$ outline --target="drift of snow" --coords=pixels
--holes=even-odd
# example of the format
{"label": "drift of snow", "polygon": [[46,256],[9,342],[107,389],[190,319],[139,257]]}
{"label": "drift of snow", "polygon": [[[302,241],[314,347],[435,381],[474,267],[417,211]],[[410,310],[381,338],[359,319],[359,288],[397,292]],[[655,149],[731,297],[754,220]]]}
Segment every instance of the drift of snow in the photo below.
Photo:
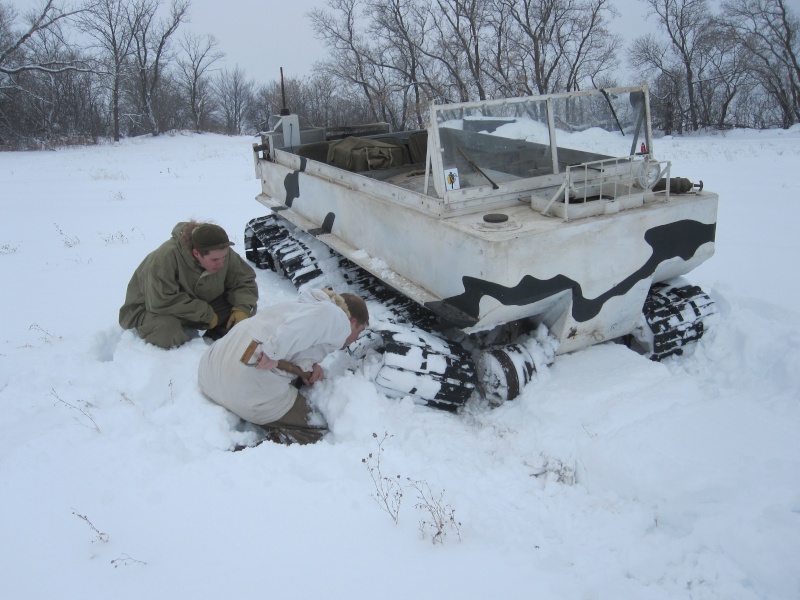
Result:
{"label": "drift of snow", "polygon": [[[320,444],[305,447],[265,444],[238,453],[229,448],[255,440],[255,432],[198,392],[195,369],[207,345],[199,338],[174,351],[158,350],[117,327],[117,316],[129,278],[143,257],[168,238],[174,223],[194,217],[222,224],[243,254],[243,227],[260,214],[250,138],[179,134],[126,140],[116,145],[0,155],[3,216],[0,226],[0,263],[5,278],[0,363],[0,535],[3,541],[0,575],[5,598],[216,598],[308,596],[334,598],[487,598],[786,599],[800,596],[800,339],[798,254],[800,127],[787,131],[743,131],[656,140],[655,157],[673,161],[672,176],[687,177],[720,194],[716,255],[686,278],[710,293],[720,311],[719,324],[686,356],[655,364],[617,344],[605,344],[560,357],[516,399],[497,408],[477,407],[456,416],[380,394],[361,370],[349,374],[346,354],[331,355],[324,365],[333,376],[315,386],[313,394],[332,431]],[[258,271],[259,309],[297,297],[293,286],[272,272]],[[440,509],[444,536],[433,545],[430,509]],[[402,491],[396,520],[376,499],[390,502]]]}

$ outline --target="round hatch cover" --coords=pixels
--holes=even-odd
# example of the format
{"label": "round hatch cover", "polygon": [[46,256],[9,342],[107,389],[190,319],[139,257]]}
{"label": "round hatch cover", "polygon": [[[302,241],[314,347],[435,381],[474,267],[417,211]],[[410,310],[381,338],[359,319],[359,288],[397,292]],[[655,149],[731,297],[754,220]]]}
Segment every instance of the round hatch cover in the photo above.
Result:
{"label": "round hatch cover", "polygon": [[491,213],[484,215],[483,220],[487,223],[493,223],[495,224],[500,223],[504,223],[509,220],[507,214],[497,213]]}

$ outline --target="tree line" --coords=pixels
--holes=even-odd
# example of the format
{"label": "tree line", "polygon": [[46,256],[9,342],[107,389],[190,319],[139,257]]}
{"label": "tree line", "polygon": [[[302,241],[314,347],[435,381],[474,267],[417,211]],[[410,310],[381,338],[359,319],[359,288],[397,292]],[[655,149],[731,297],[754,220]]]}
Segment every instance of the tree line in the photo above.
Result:
{"label": "tree line", "polygon": [[[22,16],[0,0],[0,148],[19,148],[78,143],[180,129],[238,134],[262,131],[286,103],[308,125],[329,127],[359,122],[386,121],[396,130],[424,128],[430,103],[456,102],[616,86],[646,80],[650,83],[653,126],[667,133],[731,127],[788,127],[800,121],[800,19],[787,0],[642,0],[658,32],[635,37],[628,44],[609,27],[619,16],[612,0],[330,0],[307,15],[317,37],[328,50],[306,77],[287,77],[283,91],[279,81],[256,83],[239,67],[221,68],[224,56],[215,37],[187,30],[190,0],[88,0],[73,6],[57,0],[43,0],[40,8]],[[623,67],[629,72],[621,82]]]}

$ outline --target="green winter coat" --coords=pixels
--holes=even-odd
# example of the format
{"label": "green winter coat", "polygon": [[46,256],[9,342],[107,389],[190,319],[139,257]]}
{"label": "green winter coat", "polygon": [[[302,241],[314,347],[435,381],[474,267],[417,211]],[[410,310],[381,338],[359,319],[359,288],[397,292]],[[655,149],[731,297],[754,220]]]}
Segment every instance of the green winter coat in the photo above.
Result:
{"label": "green winter coat", "polygon": [[189,323],[210,324],[215,313],[209,303],[223,294],[231,306],[240,308],[252,316],[256,311],[258,294],[254,270],[235,252],[230,250],[224,267],[214,274],[205,271],[197,262],[190,251],[183,247],[179,240],[180,233],[187,223],[181,222],[174,227],[171,238],[146,257],[133,274],[127,289],[125,302],[119,313],[119,323],[124,329],[137,328],[146,312],[173,316]]}

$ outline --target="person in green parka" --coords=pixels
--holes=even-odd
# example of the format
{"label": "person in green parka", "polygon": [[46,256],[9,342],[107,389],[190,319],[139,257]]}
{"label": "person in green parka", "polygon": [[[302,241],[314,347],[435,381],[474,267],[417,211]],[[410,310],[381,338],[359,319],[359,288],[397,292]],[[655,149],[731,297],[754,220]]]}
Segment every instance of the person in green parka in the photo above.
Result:
{"label": "person in green parka", "polygon": [[233,245],[223,228],[214,224],[191,221],[178,223],[173,229],[171,238],[146,257],[133,274],[127,289],[125,302],[119,313],[119,325],[125,329],[134,329],[147,342],[164,349],[177,347],[187,342],[199,329],[206,330],[205,337],[213,341],[223,336],[237,323],[256,314],[258,292],[253,268],[228,247]]}

